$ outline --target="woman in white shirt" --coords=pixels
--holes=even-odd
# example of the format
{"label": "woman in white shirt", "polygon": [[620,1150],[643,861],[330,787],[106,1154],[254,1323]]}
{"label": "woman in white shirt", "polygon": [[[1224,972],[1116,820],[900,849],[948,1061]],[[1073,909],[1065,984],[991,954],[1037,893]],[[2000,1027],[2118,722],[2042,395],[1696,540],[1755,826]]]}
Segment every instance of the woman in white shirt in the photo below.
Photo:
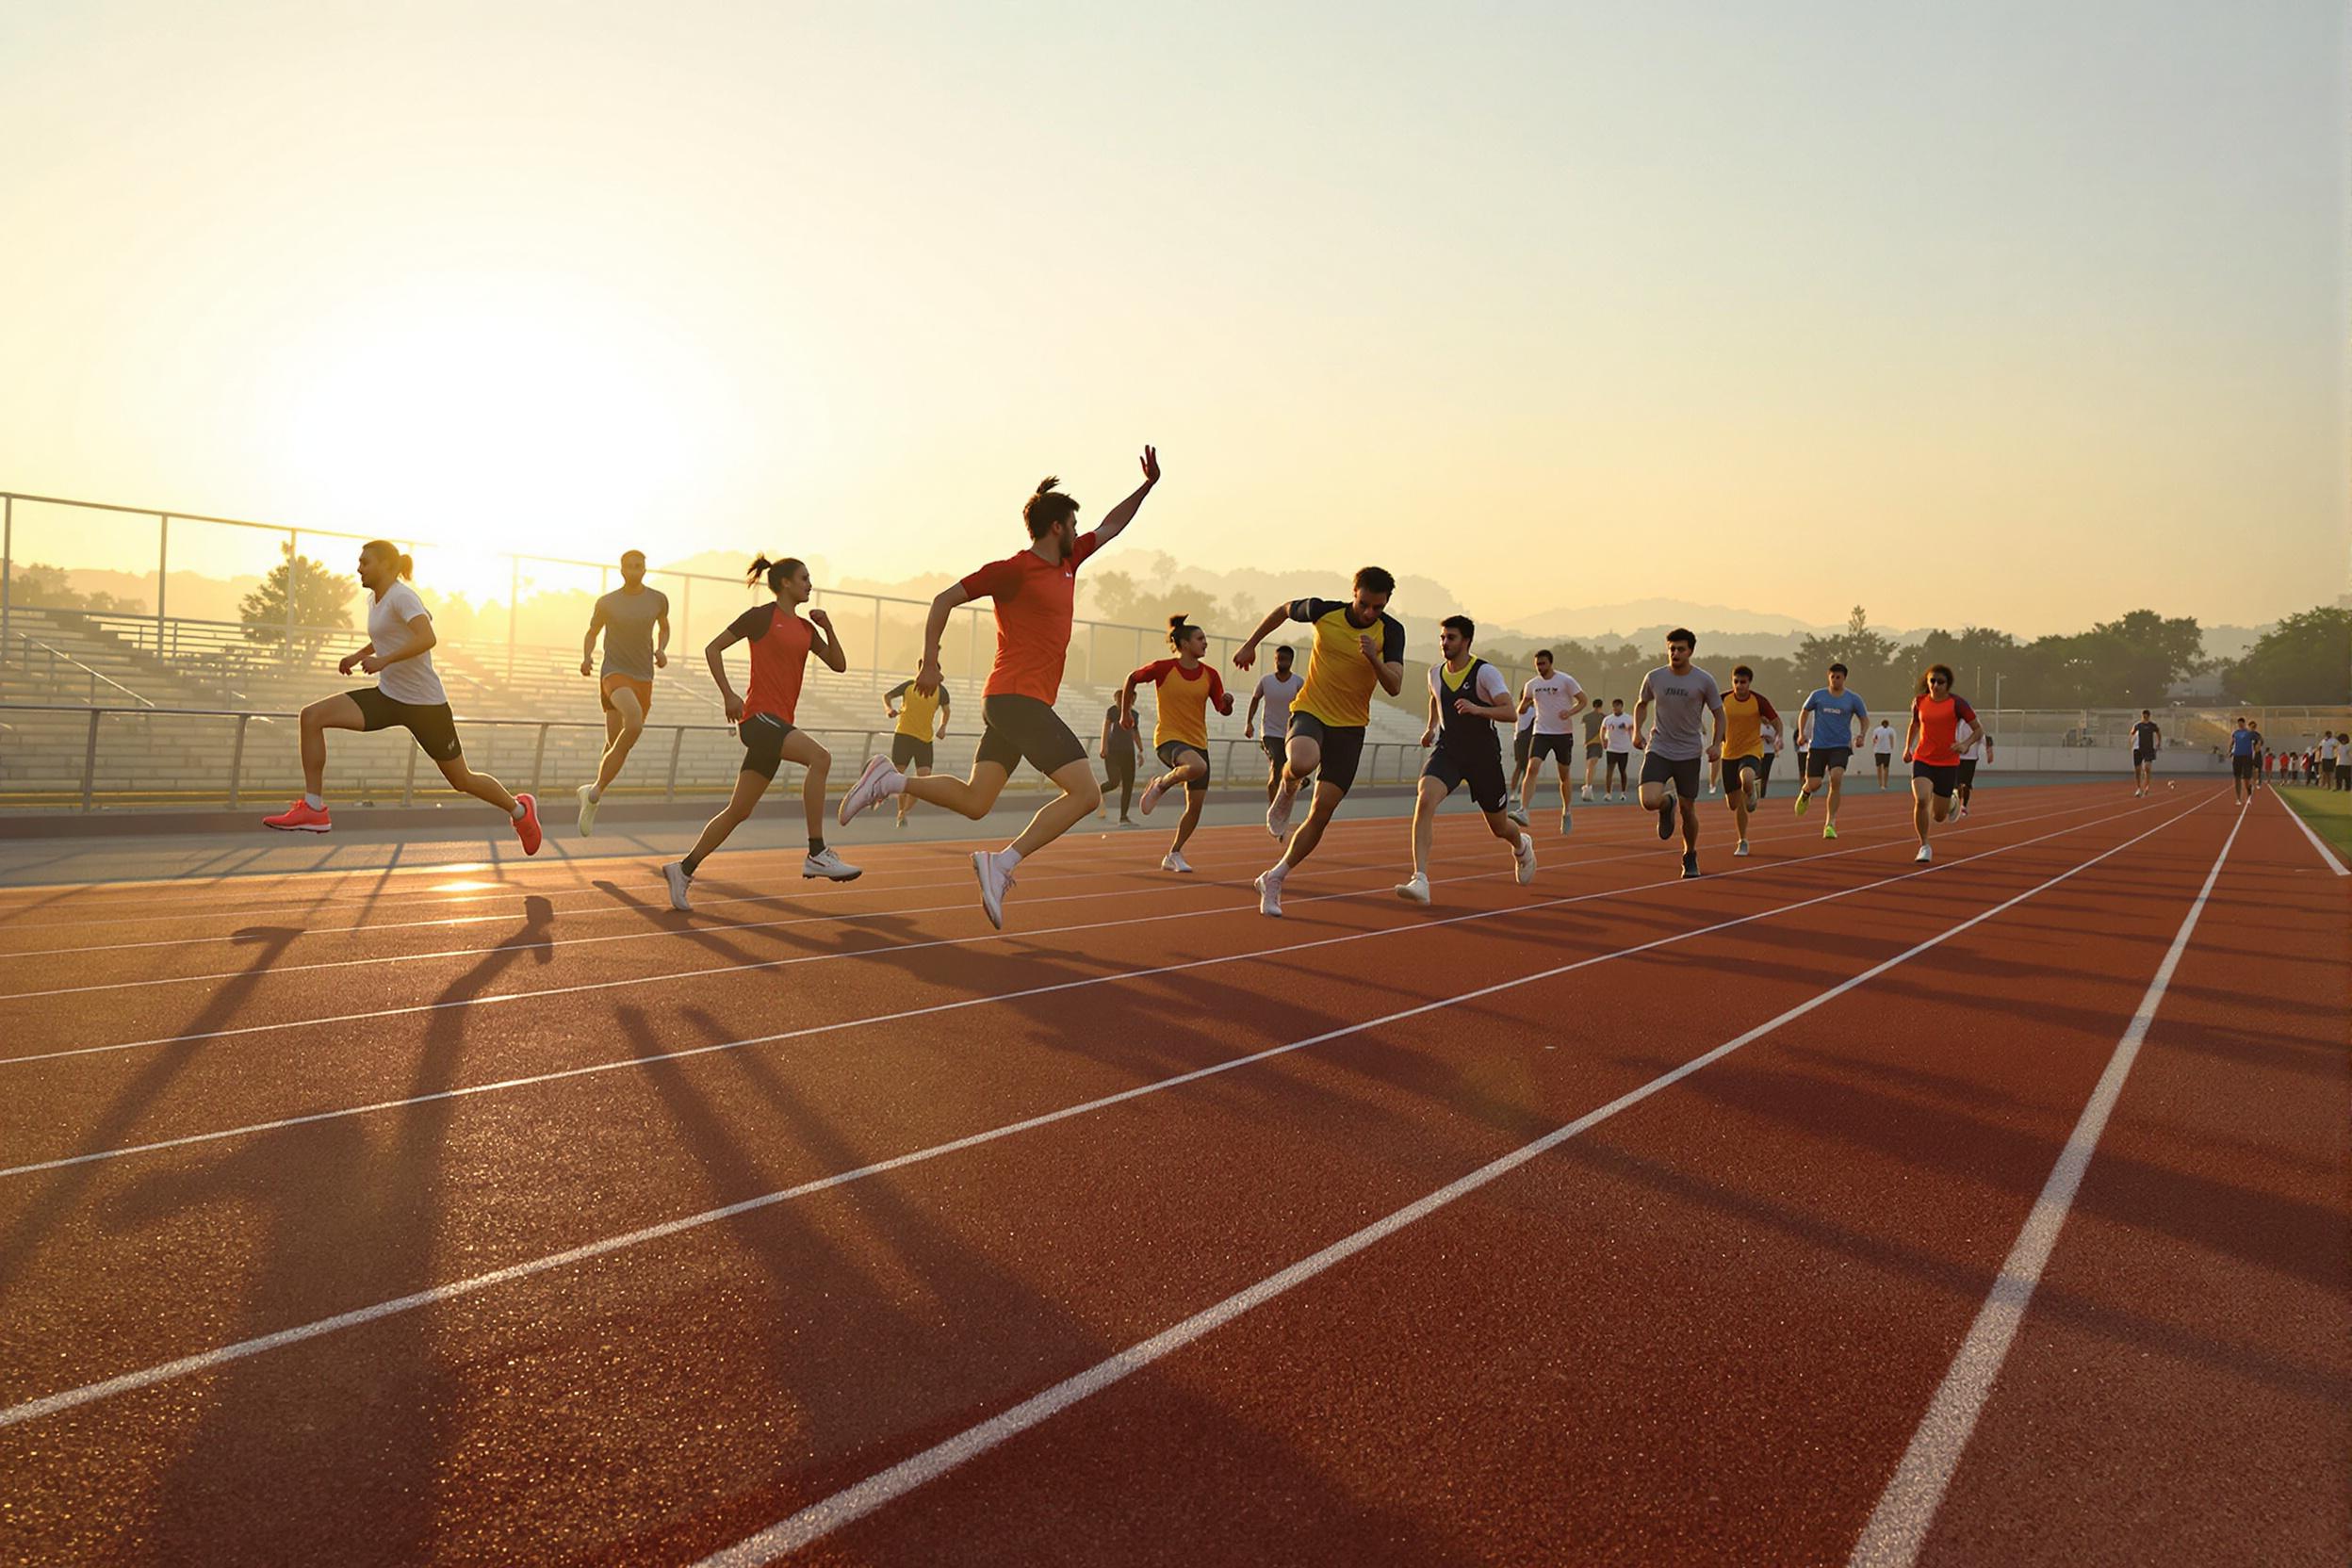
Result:
{"label": "woman in white shirt", "polygon": [[284,812],[264,820],[268,828],[325,833],[333,827],[322,792],[328,729],[369,731],[395,727],[405,727],[452,788],[494,806],[509,816],[527,855],[537,853],[542,837],[533,796],[511,794],[496,777],[470,770],[463,756],[446,693],[432,664],[431,650],[437,643],[428,610],[406,580],[413,577],[413,560],[384,540],[372,540],[361,547],[357,574],[369,596],[368,645],[339,661],[338,670],[347,677],[355,666],[377,678],[377,683],[308,704],[301,713],[301,753],[306,792]]}

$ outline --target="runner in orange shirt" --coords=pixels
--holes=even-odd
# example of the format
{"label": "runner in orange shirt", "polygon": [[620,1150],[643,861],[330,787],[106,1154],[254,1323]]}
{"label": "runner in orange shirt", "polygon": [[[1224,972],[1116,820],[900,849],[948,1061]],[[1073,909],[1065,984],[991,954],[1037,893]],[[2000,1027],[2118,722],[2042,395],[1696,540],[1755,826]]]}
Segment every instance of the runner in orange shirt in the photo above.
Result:
{"label": "runner in orange shirt", "polygon": [[1161,867],[1171,872],[1191,873],[1181,853],[1197,825],[1205,804],[1210,780],[1206,709],[1213,703],[1220,714],[1231,715],[1233,704],[1216,670],[1202,663],[1208,634],[1180,614],[1169,617],[1168,639],[1177,657],[1157,661],[1135,671],[1127,678],[1120,694],[1120,724],[1130,731],[1135,727],[1135,697],[1139,683],[1156,686],[1154,741],[1155,756],[1168,771],[1146,783],[1139,804],[1140,813],[1149,816],[1165,792],[1181,788],[1186,792],[1185,807]]}
{"label": "runner in orange shirt", "polygon": [[1912,764],[1913,818],[1919,847],[1914,860],[1921,864],[1933,861],[1929,840],[1932,823],[1946,821],[1957,785],[1965,743],[1959,733],[1963,725],[1973,734],[1981,733],[1980,722],[1970,704],[1952,692],[1953,676],[1949,665],[1938,663],[1929,666],[1912,704],[1903,750],[1904,759]]}

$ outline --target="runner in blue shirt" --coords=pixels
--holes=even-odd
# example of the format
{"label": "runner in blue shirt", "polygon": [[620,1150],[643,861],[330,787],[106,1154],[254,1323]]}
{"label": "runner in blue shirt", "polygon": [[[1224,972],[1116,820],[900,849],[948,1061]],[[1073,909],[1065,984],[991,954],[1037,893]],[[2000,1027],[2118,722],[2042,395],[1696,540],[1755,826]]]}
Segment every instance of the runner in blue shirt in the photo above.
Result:
{"label": "runner in blue shirt", "polygon": [[2251,800],[2257,777],[2260,734],[2245,717],[2238,717],[2230,740],[2230,754],[2233,783],[2233,801],[2242,806]]}
{"label": "runner in blue shirt", "polygon": [[1840,662],[1828,665],[1827,684],[1805,698],[1800,713],[1797,745],[1804,758],[1804,775],[1793,808],[1798,816],[1807,813],[1814,790],[1826,777],[1828,796],[1822,838],[1836,840],[1836,818],[1841,798],[1843,776],[1850,761],[1857,730],[1867,722],[1868,712],[1861,697],[1846,689],[1847,667]]}

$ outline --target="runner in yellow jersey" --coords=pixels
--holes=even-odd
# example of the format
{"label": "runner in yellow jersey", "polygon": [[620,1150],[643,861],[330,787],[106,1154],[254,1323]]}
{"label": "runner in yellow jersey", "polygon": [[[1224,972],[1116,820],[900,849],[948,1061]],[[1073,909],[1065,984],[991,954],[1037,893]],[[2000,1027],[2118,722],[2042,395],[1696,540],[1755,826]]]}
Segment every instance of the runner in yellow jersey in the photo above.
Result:
{"label": "runner in yellow jersey", "polygon": [[1165,792],[1182,787],[1187,802],[1161,867],[1171,872],[1191,873],[1181,852],[1197,825],[1205,804],[1210,778],[1206,710],[1213,703],[1221,714],[1230,715],[1233,703],[1217,672],[1201,661],[1207,645],[1207,633],[1179,614],[1170,617],[1168,638],[1175,656],[1142,666],[1128,677],[1120,694],[1120,723],[1129,729],[1135,727],[1135,698],[1139,683],[1156,687],[1154,740],[1155,756],[1168,771],[1152,778],[1145,787],[1138,808],[1148,817]]}
{"label": "runner in yellow jersey", "polygon": [[1393,696],[1402,691],[1406,640],[1403,625],[1384,612],[1396,585],[1390,572],[1369,565],[1356,573],[1350,599],[1302,598],[1273,609],[1233,656],[1236,668],[1250,669],[1258,644],[1287,620],[1312,626],[1314,634],[1306,679],[1292,703],[1282,782],[1266,818],[1270,833],[1282,839],[1304,778],[1320,770],[1308,817],[1288,839],[1282,858],[1256,880],[1262,915],[1281,916],[1281,890],[1287,874],[1310,856],[1354,779],[1361,759],[1375,685]]}
{"label": "runner in yellow jersey", "polygon": [[1733,854],[1743,858],[1749,855],[1748,822],[1760,798],[1768,760],[1765,727],[1777,727],[1781,720],[1772,702],[1752,690],[1753,668],[1742,664],[1735,667],[1731,691],[1723,696],[1721,771],[1725,798],[1735,816],[1738,841]]}
{"label": "runner in yellow jersey", "polygon": [[[884,707],[896,720],[891,747],[892,764],[903,772],[910,769],[919,776],[929,776],[934,768],[936,741],[946,735],[951,705],[949,694],[943,684],[928,695],[921,692],[911,678],[884,694]],[[896,818],[898,827],[905,828],[916,797],[909,793],[902,793]]]}

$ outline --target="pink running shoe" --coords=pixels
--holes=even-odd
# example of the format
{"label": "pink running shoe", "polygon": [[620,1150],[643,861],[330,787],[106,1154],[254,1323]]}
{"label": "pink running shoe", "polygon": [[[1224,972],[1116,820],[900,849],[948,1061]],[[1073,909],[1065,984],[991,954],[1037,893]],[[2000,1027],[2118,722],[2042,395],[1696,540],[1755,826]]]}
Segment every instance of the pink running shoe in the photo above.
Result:
{"label": "pink running shoe", "polygon": [[264,826],[276,830],[324,833],[332,830],[331,814],[325,808],[311,808],[304,799],[298,796],[285,812],[264,819]]}
{"label": "pink running shoe", "polygon": [[515,798],[524,808],[523,816],[514,820],[514,829],[527,856],[536,855],[544,839],[536,809],[535,796],[529,793],[520,793]]}
{"label": "pink running shoe", "polygon": [[869,759],[859,776],[844,795],[837,810],[837,822],[844,827],[857,816],[879,802],[886,794],[898,792],[890,785],[903,777],[887,757],[876,756]]}

